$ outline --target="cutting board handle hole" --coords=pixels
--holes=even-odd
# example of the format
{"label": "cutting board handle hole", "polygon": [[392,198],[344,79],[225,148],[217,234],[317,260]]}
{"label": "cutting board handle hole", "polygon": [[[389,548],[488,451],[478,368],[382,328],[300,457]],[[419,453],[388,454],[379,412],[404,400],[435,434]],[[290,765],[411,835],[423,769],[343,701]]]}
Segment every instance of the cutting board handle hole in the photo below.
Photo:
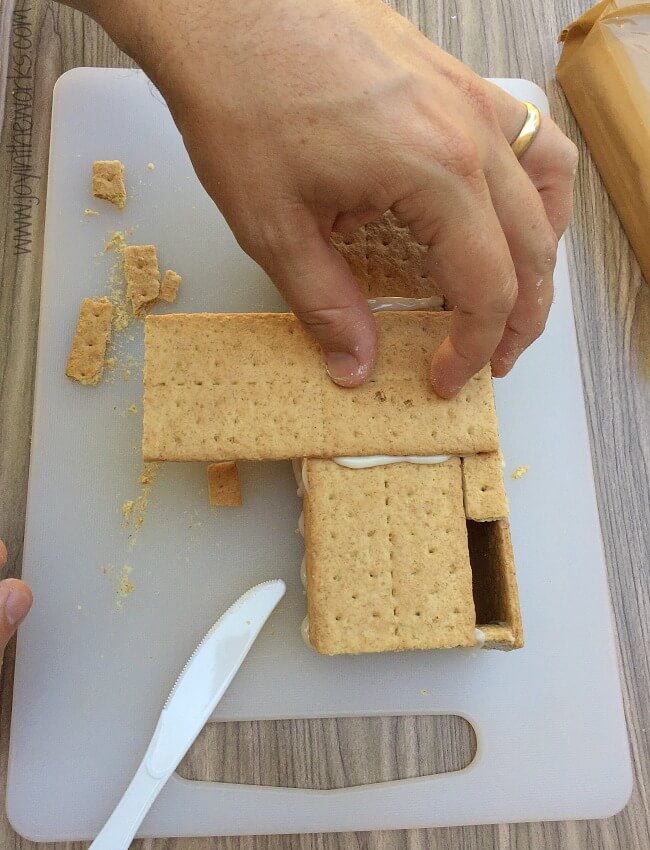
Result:
{"label": "cutting board handle hole", "polygon": [[[468,766],[476,754],[476,736],[470,723],[457,715],[416,716],[212,723],[208,723],[178,768],[178,772],[184,779],[274,787],[330,790],[458,771]],[[426,706],[427,688],[422,688],[423,710]]]}

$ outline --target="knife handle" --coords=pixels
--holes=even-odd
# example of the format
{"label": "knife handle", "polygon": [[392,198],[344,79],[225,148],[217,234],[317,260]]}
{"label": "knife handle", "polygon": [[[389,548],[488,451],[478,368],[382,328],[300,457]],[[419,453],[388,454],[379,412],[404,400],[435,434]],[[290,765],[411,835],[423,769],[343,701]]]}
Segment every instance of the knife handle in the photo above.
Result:
{"label": "knife handle", "polygon": [[128,850],[131,843],[142,821],[167,780],[169,776],[157,777],[152,776],[146,768],[146,755],[133,778],[113,812],[90,846],[89,850]]}

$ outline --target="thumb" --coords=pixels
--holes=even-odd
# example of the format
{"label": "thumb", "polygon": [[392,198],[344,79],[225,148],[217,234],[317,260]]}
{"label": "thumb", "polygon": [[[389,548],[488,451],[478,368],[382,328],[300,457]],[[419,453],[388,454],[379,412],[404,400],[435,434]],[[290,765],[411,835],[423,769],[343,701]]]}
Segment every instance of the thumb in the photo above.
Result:
{"label": "thumb", "polygon": [[18,579],[9,578],[0,582],[0,660],[7,644],[16,631],[19,625],[29,612],[32,602],[32,595],[29,586],[24,582]]}
{"label": "thumb", "polygon": [[376,332],[374,320],[367,301],[363,296],[346,262],[319,229],[315,221],[305,210],[299,226],[292,229],[292,235],[274,250],[272,259],[262,264],[297,317],[319,342],[324,352],[328,373],[334,382],[342,386],[358,386],[366,380],[374,365],[376,354]]}

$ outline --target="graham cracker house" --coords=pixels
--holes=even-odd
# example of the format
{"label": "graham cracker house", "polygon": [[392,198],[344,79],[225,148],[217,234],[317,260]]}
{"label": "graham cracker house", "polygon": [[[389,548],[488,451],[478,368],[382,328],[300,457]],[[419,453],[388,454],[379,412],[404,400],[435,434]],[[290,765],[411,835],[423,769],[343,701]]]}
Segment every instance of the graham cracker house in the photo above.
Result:
{"label": "graham cracker house", "polygon": [[375,314],[379,355],[373,375],[361,388],[340,388],[325,373],[319,346],[291,314],[188,314],[148,315],[145,321],[144,420],[143,450],[145,461],[225,461],[292,459],[301,461],[309,642],[320,654],[338,654],[459,647],[516,648],[524,645],[490,367],[486,367],[451,401],[438,398],[429,383],[430,358],[447,333],[451,314],[442,310],[442,300],[422,268],[425,250],[388,216],[335,244],[350,264],[365,295],[393,309]]}

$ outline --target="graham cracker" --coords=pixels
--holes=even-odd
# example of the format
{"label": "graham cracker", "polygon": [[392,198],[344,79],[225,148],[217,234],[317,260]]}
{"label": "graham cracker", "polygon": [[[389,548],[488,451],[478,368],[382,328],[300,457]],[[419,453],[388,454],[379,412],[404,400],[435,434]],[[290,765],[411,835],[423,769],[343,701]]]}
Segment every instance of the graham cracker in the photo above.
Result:
{"label": "graham cracker", "polygon": [[305,518],[304,522],[310,642],[317,651],[328,655],[476,645],[475,614],[459,458],[435,465],[397,464],[353,471],[328,460],[306,460]]}
{"label": "graham cracker", "polygon": [[507,517],[509,512],[503,476],[503,459],[500,451],[470,455],[462,459],[463,488],[466,518],[477,521],[490,521]]}
{"label": "graham cracker", "polygon": [[516,579],[514,558],[509,523],[505,518],[491,522],[481,522],[467,521],[468,540],[472,569],[473,591],[476,608],[477,627],[485,634],[485,648],[516,649],[523,646],[523,635],[519,596]]}
{"label": "graham cracker", "polygon": [[126,191],[124,181],[124,165],[119,161],[95,161],[92,165],[92,193],[94,197],[107,200],[114,204],[120,211],[125,207]]}
{"label": "graham cracker", "polygon": [[388,211],[378,220],[365,225],[351,235],[332,234],[332,243],[347,261],[362,291],[367,298],[394,297],[427,298],[438,295],[442,299],[438,287],[424,265],[428,248],[420,244],[413,238],[408,228],[400,226],[392,212]]}
{"label": "graham cracker", "polygon": [[373,374],[361,388],[340,388],[326,374],[319,346],[291,314],[179,314],[145,318],[144,411],[143,453],[146,460],[206,461],[217,460],[262,460],[351,455],[459,455],[498,449],[498,432],[490,372],[487,366],[452,400],[439,399],[429,381],[431,356],[448,332],[449,314],[413,311],[376,314],[379,357]]}
{"label": "graham cracker", "polygon": [[232,462],[210,463],[207,469],[208,486],[210,505],[224,507],[236,507],[242,504],[240,481],[236,463]]}
{"label": "graham cracker", "polygon": [[85,385],[97,385],[101,379],[104,366],[104,360],[111,333],[112,305],[107,298],[90,299],[85,298],[82,302],[71,349],[67,361],[66,376]]}
{"label": "graham cracker", "polygon": [[135,315],[141,315],[145,307],[152,305],[158,298],[160,291],[160,275],[155,245],[124,246],[123,252],[124,272],[127,284],[127,297],[131,302]]}
{"label": "graham cracker", "polygon": [[351,234],[344,234],[332,233],[331,242],[336,249],[347,262],[362,292],[366,298],[370,298],[372,289],[370,280],[368,276],[368,259],[366,255],[366,230],[363,226]]}
{"label": "graham cracker", "polygon": [[515,636],[511,628],[505,624],[485,624],[481,627],[477,627],[482,634],[483,638],[482,648],[487,649],[509,650],[515,648]]}
{"label": "graham cracker", "polygon": [[159,300],[169,303],[173,303],[176,299],[182,279],[174,270],[167,270],[164,275],[160,287]]}

